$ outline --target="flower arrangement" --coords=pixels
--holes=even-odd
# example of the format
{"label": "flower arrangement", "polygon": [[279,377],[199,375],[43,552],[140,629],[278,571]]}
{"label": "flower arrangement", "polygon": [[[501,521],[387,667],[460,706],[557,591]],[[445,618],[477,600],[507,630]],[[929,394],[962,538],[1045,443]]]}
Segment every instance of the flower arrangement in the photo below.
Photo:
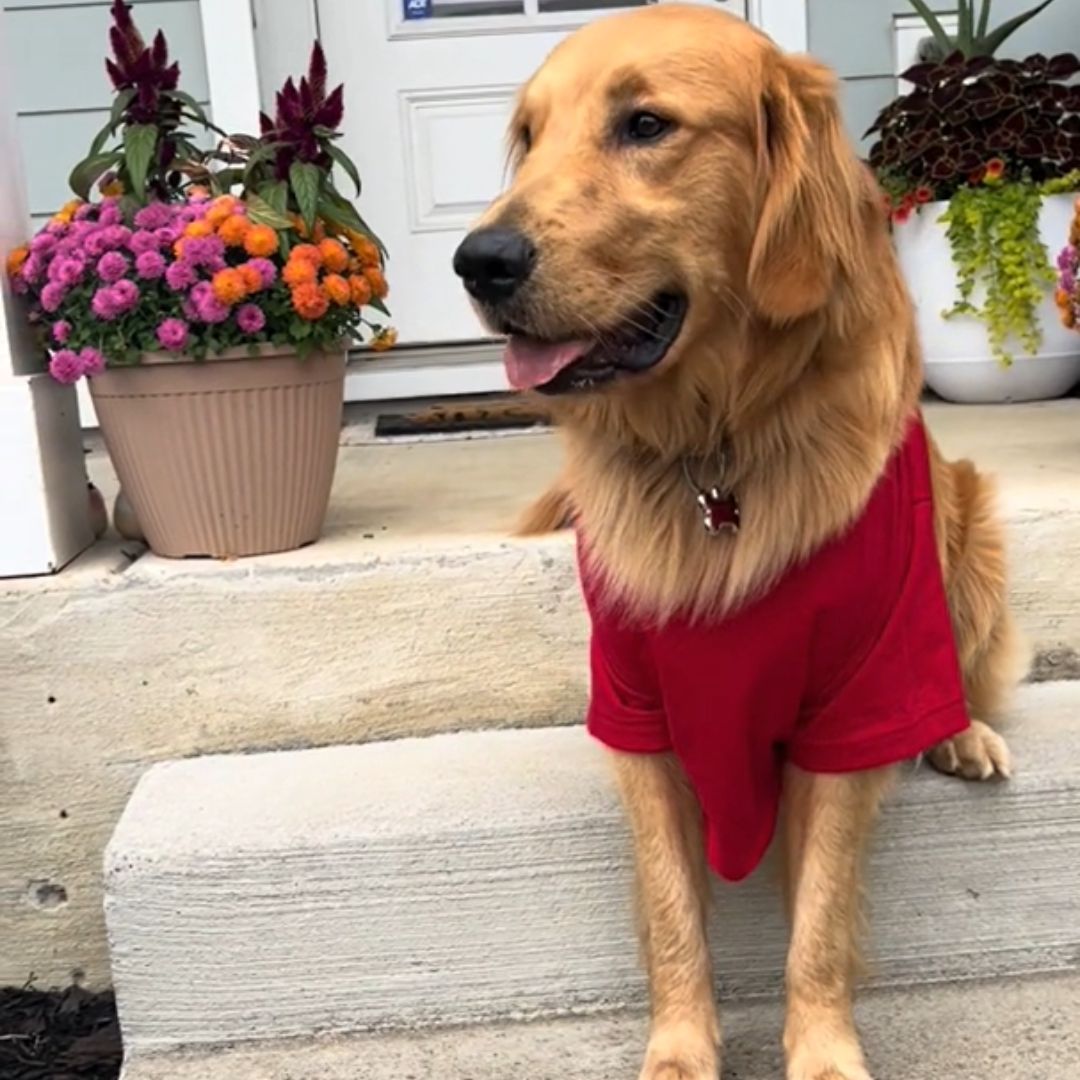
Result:
{"label": "flower arrangement", "polygon": [[946,225],[958,278],[960,300],[945,313],[946,317],[977,316],[986,323],[993,354],[1004,364],[1010,363],[1009,341],[1016,338],[1029,353],[1037,352],[1042,337],[1037,312],[1054,277],[1050,257],[1039,232],[1039,215],[1045,196],[1080,189],[1080,88],[1070,82],[1080,70],[1080,59],[1071,54],[1014,61],[954,52],[942,63],[920,63],[903,75],[916,89],[885,107],[868,133],[878,135],[869,158],[883,189],[886,210],[896,225],[903,225],[925,205],[946,199],[950,204],[939,220]]}
{"label": "flower arrangement", "polygon": [[[378,351],[394,344],[395,332],[381,323],[388,291],[382,245],[335,186],[332,173],[336,164],[360,187],[356,167],[335,143],[343,117],[342,86],[327,94],[325,56],[316,44],[308,75],[297,88],[291,79],[279,95],[277,119],[264,118],[261,137],[231,136],[215,152],[198,152],[182,123],[209,125],[198,104],[177,89],[180,74],[161,33],[146,47],[123,0],[115,0],[111,40],[114,56],[106,65],[118,93],[112,117],[71,177],[78,198],[63,208],[28,244],[10,255],[7,268],[16,291],[28,299],[31,320],[42,329],[52,375],[62,383],[101,373],[106,367],[136,364],[144,354],[162,351],[199,358],[242,346],[257,354],[261,344],[289,345],[301,355],[331,348],[348,339],[365,339]],[[122,143],[106,151],[101,147],[119,131]],[[94,186],[104,197],[89,201]]]}
{"label": "flower arrangement", "polygon": [[1060,251],[1057,262],[1057,285],[1055,299],[1063,325],[1070,329],[1076,329],[1080,324],[1080,198],[1076,203],[1067,245]]}

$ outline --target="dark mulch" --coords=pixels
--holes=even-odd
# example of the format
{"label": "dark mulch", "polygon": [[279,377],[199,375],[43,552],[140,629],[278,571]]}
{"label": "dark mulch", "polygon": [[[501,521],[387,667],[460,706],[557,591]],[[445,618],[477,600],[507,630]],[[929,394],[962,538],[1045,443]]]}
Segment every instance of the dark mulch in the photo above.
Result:
{"label": "dark mulch", "polygon": [[0,988],[0,1080],[115,1080],[119,1076],[122,1053],[114,997],[111,992],[93,994],[77,986],[61,991],[40,991],[28,988]]}

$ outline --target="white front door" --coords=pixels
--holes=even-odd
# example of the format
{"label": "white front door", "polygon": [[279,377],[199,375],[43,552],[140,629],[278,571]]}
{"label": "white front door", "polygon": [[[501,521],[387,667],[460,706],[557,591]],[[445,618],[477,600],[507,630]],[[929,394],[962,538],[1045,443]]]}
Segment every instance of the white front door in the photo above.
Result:
{"label": "white front door", "polygon": [[[333,78],[345,78],[346,92],[346,150],[356,159],[365,183],[361,209],[390,250],[391,310],[404,345],[478,341],[485,336],[451,270],[452,253],[469,227],[503,185],[505,178],[505,126],[516,91],[557,43],[578,26],[616,10],[645,6],[655,0],[317,0],[318,27]],[[704,0],[708,5],[746,16],[746,0]],[[502,386],[499,367],[492,367],[490,390]]]}

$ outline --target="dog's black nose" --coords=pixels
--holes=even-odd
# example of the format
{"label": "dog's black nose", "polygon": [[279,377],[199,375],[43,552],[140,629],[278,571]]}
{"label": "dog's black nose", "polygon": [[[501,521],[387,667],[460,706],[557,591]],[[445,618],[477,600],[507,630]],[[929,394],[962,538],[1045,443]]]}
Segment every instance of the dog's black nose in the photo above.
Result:
{"label": "dog's black nose", "polygon": [[515,229],[501,228],[481,228],[469,234],[454,253],[453,266],[455,273],[461,277],[468,292],[478,300],[488,302],[508,300],[530,276],[536,260],[536,249],[528,237]]}

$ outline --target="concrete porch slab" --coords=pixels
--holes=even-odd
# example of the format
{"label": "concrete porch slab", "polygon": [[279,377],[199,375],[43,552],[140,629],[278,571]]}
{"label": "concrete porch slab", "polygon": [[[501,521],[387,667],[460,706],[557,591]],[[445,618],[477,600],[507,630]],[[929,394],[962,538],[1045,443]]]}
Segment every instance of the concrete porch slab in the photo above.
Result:
{"label": "concrete porch slab", "polygon": [[[300,552],[228,563],[160,560],[118,542],[102,543],[56,578],[0,582],[0,681],[4,727],[0,758],[0,914],[0,983],[21,983],[33,971],[42,982],[65,981],[78,968],[93,986],[108,982],[100,884],[100,854],[139,773],[153,761],[201,754],[328,745],[478,727],[529,726],[575,722],[585,701],[585,628],[568,537],[522,543],[505,539],[512,520],[558,469],[555,438],[540,433],[466,441],[373,443],[354,430],[343,450],[325,540]],[[1040,654],[1036,674],[1045,679],[1080,673],[1080,404],[1073,402],[997,408],[929,407],[930,423],[948,453],[969,455],[1002,477],[1003,503],[1013,526],[1016,607]],[[89,461],[93,478],[109,496],[116,488],[106,460],[98,453]],[[42,882],[63,891],[64,901],[42,909],[35,900]]]}

